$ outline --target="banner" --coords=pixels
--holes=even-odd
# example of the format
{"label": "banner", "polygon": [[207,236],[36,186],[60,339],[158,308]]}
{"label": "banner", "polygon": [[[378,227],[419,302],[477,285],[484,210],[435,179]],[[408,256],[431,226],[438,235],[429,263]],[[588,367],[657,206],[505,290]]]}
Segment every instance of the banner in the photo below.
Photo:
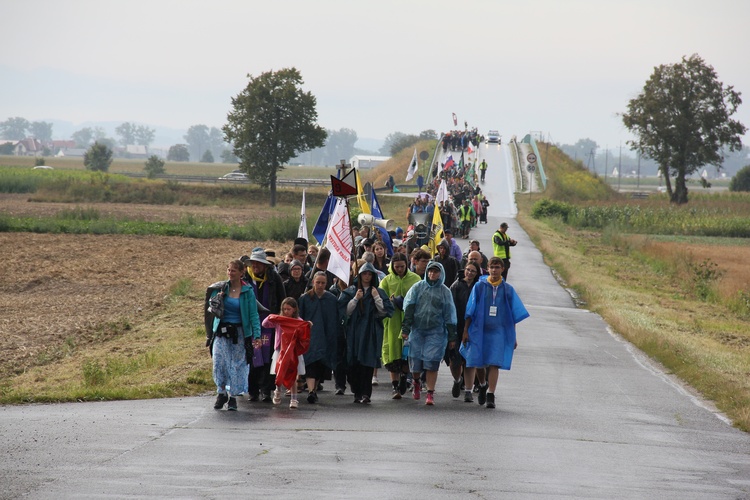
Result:
{"label": "banner", "polygon": [[444,179],[442,179],[439,187],[435,197],[435,207],[439,207],[439,204],[448,200],[449,196],[446,183]]}
{"label": "banner", "polygon": [[452,113],[453,123],[454,121],[454,126],[457,126],[457,115],[454,113]]}
{"label": "banner", "polygon": [[434,237],[430,239],[428,246],[429,246],[434,257],[437,253],[437,247],[442,241],[444,237],[442,217],[441,217],[439,209],[436,204],[433,214],[431,234],[434,234]]}
{"label": "banner", "polygon": [[346,200],[345,198],[338,198],[331,219],[331,223],[326,238],[325,248],[329,249],[331,254],[327,270],[339,278],[348,285],[350,277],[351,254],[353,249],[350,221]]}
{"label": "banner", "polygon": [[358,169],[354,169],[356,178],[357,194],[357,200],[362,213],[371,214],[371,211],[365,195],[359,173]]}
{"label": "banner", "polygon": [[410,181],[414,176],[417,171],[417,165],[418,167],[417,158],[417,154],[416,149],[415,147],[413,157],[410,163],[408,168],[406,177],[405,181]]}
{"label": "banner", "polygon": [[303,193],[301,209],[300,223],[297,238],[303,238],[309,242],[308,234],[306,216],[305,198],[305,194],[306,190],[304,188]]}

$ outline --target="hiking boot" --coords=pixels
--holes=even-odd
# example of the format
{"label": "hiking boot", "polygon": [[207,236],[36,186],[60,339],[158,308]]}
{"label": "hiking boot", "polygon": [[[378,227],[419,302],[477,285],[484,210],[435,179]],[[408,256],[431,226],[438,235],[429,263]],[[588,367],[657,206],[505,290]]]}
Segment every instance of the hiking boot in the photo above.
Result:
{"label": "hiking boot", "polygon": [[230,411],[237,411],[237,402],[235,397],[230,397],[228,401],[228,405],[227,409]]}
{"label": "hiking boot", "polygon": [[396,399],[397,400],[402,398],[402,396],[399,390],[397,389],[393,389],[392,394],[392,399]]}
{"label": "hiking boot", "polygon": [[290,401],[289,408],[292,409],[297,409],[298,407],[298,400],[296,399],[291,399]]}
{"label": "hiking boot", "polygon": [[470,403],[473,402],[473,396],[471,391],[465,391],[464,398],[464,402]]}
{"label": "hiking boot", "polygon": [[272,401],[274,405],[279,405],[281,402],[281,393],[279,390],[275,390],[273,394],[273,397]]}
{"label": "hiking boot", "polygon": [[456,381],[454,381],[452,389],[452,397],[457,399],[460,395],[461,390],[461,386],[463,382],[463,377],[461,377]]}
{"label": "hiking boot", "polygon": [[420,399],[421,395],[421,387],[419,379],[417,379],[413,381],[413,399],[418,400]]}
{"label": "hiking boot", "polygon": [[479,391],[478,402],[479,405],[484,405],[487,399],[488,384],[486,382],[484,385],[479,387]]}
{"label": "hiking boot", "polygon": [[312,404],[317,403],[318,399],[317,393],[314,391],[309,393],[307,399],[308,403]]}
{"label": "hiking boot", "polygon": [[495,397],[494,393],[487,393],[487,395],[486,408],[490,409],[494,409],[496,407],[495,402]]}
{"label": "hiking boot", "polygon": [[428,391],[426,397],[425,405],[429,405],[430,406],[434,405],[434,395],[432,391]]}
{"label": "hiking boot", "polygon": [[214,409],[218,410],[222,409],[227,402],[228,400],[228,395],[225,393],[219,393],[217,396],[214,406]]}

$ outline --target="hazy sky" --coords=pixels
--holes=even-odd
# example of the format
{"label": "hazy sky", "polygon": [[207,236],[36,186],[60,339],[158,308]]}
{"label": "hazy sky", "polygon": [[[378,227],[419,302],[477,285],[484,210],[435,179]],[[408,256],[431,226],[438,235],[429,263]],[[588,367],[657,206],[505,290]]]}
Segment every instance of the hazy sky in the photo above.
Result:
{"label": "hazy sky", "polygon": [[304,77],[304,88],[317,96],[319,123],[328,129],[353,128],[360,138],[382,139],[391,132],[418,133],[424,129],[446,130],[452,127],[451,114],[484,132],[496,127],[505,138],[538,130],[560,144],[588,137],[613,149],[629,138],[618,117],[658,64],[678,63],[682,56],[697,53],[716,69],[720,80],[743,93],[745,101],[736,117],[750,127],[750,64],[746,56],[750,43],[750,0],[513,0],[422,0],[272,0],[0,0],[0,121],[13,116],[42,120],[131,122],[185,129],[194,124],[222,127],[233,97],[247,85],[247,76],[295,65]]}

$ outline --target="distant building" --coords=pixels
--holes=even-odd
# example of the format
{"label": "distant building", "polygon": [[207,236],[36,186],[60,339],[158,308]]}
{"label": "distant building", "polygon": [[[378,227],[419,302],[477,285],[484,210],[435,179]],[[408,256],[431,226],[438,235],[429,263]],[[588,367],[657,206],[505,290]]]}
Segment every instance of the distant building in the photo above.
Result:
{"label": "distant building", "polygon": [[83,157],[87,149],[81,148],[68,148],[66,149],[61,149],[55,156],[62,157]]}
{"label": "distant building", "polygon": [[349,162],[353,168],[360,168],[364,169],[373,168],[382,163],[390,159],[392,157],[384,156],[370,156],[356,155],[350,158]]}

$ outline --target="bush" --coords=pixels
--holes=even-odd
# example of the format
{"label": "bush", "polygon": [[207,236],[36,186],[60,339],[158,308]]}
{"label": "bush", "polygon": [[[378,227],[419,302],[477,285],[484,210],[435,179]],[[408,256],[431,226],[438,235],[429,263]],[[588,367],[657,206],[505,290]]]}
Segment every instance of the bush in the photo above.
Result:
{"label": "bush", "polygon": [[551,217],[559,217],[566,222],[570,214],[574,209],[573,205],[565,202],[555,201],[547,199],[543,199],[534,204],[532,209],[531,216],[537,219]]}
{"label": "bush", "polygon": [[148,178],[151,179],[155,178],[158,175],[165,173],[165,162],[155,155],[151,155],[146,162],[144,168]]}
{"label": "bush", "polygon": [[104,144],[100,144],[99,142],[95,142],[84,154],[84,165],[89,170],[107,172],[113,160],[113,152]]}
{"label": "bush", "polygon": [[748,165],[739,170],[735,176],[731,179],[729,187],[729,191],[750,191],[750,165]]}

